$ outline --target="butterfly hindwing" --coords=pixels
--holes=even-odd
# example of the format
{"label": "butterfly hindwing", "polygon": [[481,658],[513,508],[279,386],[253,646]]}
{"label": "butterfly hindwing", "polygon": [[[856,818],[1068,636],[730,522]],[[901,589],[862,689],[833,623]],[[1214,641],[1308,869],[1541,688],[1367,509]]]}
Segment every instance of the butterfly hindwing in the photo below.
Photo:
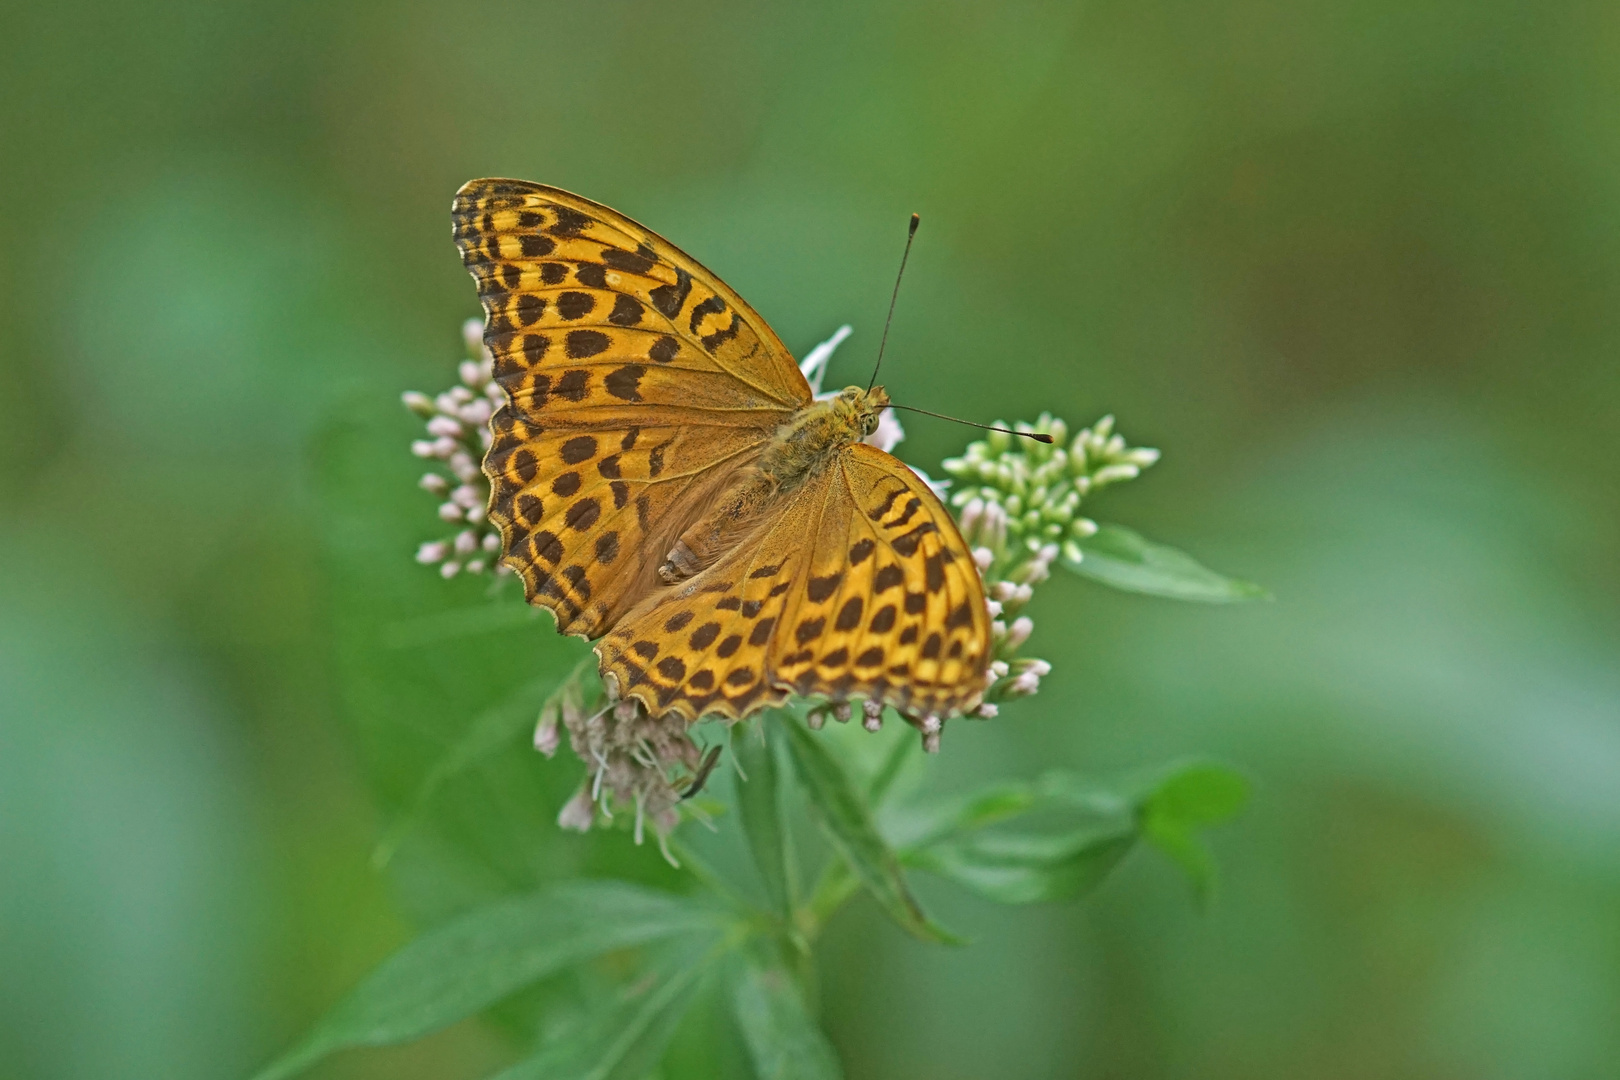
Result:
{"label": "butterfly hindwing", "polygon": [[674,710],[689,718],[707,714],[737,717],[785,699],[788,693],[879,699],[914,714],[946,715],[973,707],[984,687],[989,647],[989,617],[979,577],[951,518],[926,484],[896,458],[859,443],[848,448],[793,495],[754,536],[692,580],[642,602],[598,647],[604,672],[613,675],[621,692],[638,698],[654,712]]}

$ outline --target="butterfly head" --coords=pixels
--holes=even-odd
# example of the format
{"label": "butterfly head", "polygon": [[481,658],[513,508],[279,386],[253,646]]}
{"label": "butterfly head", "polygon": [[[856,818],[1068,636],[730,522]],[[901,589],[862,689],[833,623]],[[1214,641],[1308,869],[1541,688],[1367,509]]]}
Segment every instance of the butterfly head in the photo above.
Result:
{"label": "butterfly head", "polygon": [[833,401],[835,414],[843,424],[856,433],[856,439],[864,439],[877,429],[881,412],[890,405],[890,399],[884,387],[876,386],[869,390],[856,386],[848,386]]}

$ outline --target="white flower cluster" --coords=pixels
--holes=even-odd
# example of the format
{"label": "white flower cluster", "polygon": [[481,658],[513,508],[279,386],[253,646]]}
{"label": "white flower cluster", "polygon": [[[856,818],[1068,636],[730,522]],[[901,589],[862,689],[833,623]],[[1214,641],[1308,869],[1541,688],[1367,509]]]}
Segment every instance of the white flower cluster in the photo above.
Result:
{"label": "white flower cluster", "polygon": [[944,469],[961,486],[952,499],[963,535],[985,580],[993,622],[994,659],[991,665],[992,682],[977,717],[995,716],[996,702],[1037,693],[1040,679],[1052,670],[1046,661],[1016,655],[1033,630],[1033,621],[1021,612],[1060,556],[1074,563],[1083,559],[1079,542],[1098,531],[1094,522],[1078,513],[1084,498],[1111,484],[1131,479],[1158,460],[1158,450],[1128,447],[1123,437],[1114,432],[1111,415],[1069,440],[1067,424],[1044,412],[1034,425],[1018,423],[1015,430],[1051,434],[1051,445],[997,431],[970,445],[962,457],[945,461]]}
{"label": "white flower cluster", "polygon": [[649,821],[667,858],[666,838],[680,821],[679,804],[703,769],[702,751],[689,736],[686,723],[677,713],[654,718],[634,700],[607,701],[590,662],[581,665],[543,705],[534,735],[535,748],[550,758],[559,749],[563,730],[568,734],[571,749],[590,768],[584,783],[559,813],[558,824],[562,828],[585,832],[599,822],[612,822],[615,806],[634,808],[633,836],[639,846]]}
{"label": "white flower cluster", "polygon": [[427,438],[412,441],[412,454],[437,464],[420,479],[419,486],[442,500],[437,513],[442,522],[463,526],[451,536],[421,544],[415,556],[418,563],[437,566],[441,575],[448,579],[460,573],[510,572],[498,563],[501,542],[499,533],[486,519],[490,487],[479,466],[490,441],[489,419],[505,400],[504,392],[492,379],[492,358],[481,342],[482,323],[472,318],[462,328],[468,356],[459,366],[460,383],[435,397],[411,390],[402,395],[404,405],[426,421]]}

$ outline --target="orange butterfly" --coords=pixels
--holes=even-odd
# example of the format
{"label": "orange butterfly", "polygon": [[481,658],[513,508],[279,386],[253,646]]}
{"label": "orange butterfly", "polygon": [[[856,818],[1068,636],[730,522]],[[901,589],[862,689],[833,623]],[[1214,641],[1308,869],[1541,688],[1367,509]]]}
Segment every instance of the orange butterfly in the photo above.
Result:
{"label": "orange butterfly", "polygon": [[891,455],[862,442],[890,400],[882,387],[850,389],[819,402],[788,351],[761,317],[715,275],[661,237],[613,210],[556,188],[508,179],[481,179],[462,186],[453,203],[454,238],[486,312],[485,341],[508,401],[491,419],[493,441],[483,464],[493,490],[488,516],[501,530],[505,563],[522,576],[528,600],[552,610],[560,631],[594,640],[605,685],[657,714],[744,716],[796,694],[892,704],[911,717],[939,718],[976,708],[987,681],[991,623],[979,574],[950,515],[919,476]]}

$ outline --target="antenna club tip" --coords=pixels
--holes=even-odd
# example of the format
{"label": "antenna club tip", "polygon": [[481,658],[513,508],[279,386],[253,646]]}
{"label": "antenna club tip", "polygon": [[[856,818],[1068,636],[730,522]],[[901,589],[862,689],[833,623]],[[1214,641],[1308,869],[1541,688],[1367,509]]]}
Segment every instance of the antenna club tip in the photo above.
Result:
{"label": "antenna club tip", "polygon": [[1052,444],[1054,440],[1051,435],[1044,433],[1031,433],[1031,437],[1037,441],[1046,444]]}
{"label": "antenna club tip", "polygon": [[909,227],[909,234],[914,234],[918,229],[920,222],[920,214],[913,212],[910,218]]}

